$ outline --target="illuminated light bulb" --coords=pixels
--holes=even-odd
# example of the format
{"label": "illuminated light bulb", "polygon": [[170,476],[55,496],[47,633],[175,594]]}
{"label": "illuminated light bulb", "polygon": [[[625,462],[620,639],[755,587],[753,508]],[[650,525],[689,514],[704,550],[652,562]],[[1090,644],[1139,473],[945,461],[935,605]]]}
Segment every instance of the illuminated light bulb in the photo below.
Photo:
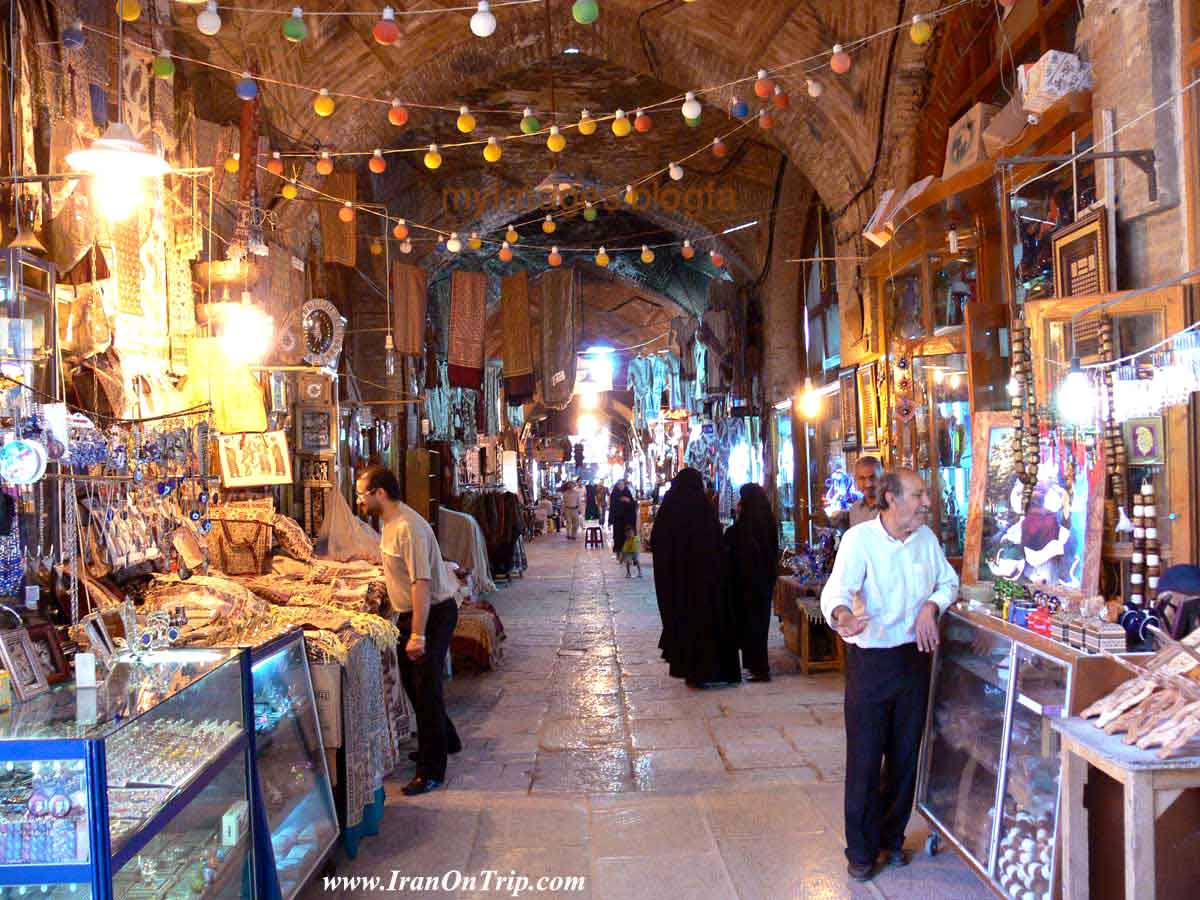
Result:
{"label": "illuminated light bulb", "polygon": [[374,26],[372,34],[376,42],[385,46],[390,46],[400,37],[400,31],[395,21],[394,10],[389,6],[385,6],[382,11],[380,21]]}
{"label": "illuminated light bulb", "polygon": [[247,363],[256,363],[261,361],[269,351],[274,341],[274,324],[271,317],[253,305],[238,305],[231,307],[224,322],[224,329],[220,341],[221,348],[230,359]]}
{"label": "illuminated light bulb", "polygon": [[328,151],[321,151],[321,155],[316,164],[316,170],[319,175],[326,176],[332,174],[334,167]]}
{"label": "illuminated light bulb", "polygon": [[459,115],[456,121],[456,127],[462,133],[470,133],[476,126],[476,119],[469,111],[468,107],[464,105],[460,107]]}
{"label": "illuminated light bulb", "polygon": [[685,259],[691,260],[695,255],[695,251],[688,239],[685,239],[681,249],[681,256]]}
{"label": "illuminated light bulb", "polygon": [[759,112],[759,125],[764,130],[768,130],[772,128],[775,123],[774,119],[769,110],[764,108]]}
{"label": "illuminated light bulb", "polygon": [[553,246],[548,257],[548,264],[553,267],[557,267],[561,265],[562,259],[557,246]]}
{"label": "illuminated light bulb", "polygon": [[424,156],[424,163],[427,168],[431,170],[436,170],[442,163],[442,157],[436,144],[430,144],[428,150]]}
{"label": "illuminated light bulb", "polygon": [[292,43],[297,43],[303,40],[307,35],[308,31],[307,26],[303,19],[303,10],[299,7],[294,7],[289,17],[283,21],[281,30],[283,35],[286,40]]}
{"label": "illuminated light bulb", "polygon": [[396,358],[394,342],[392,333],[389,331],[385,336],[385,374],[389,376],[394,376],[396,369]]}
{"label": "illuminated light bulb", "polygon": [[1073,425],[1089,425],[1093,423],[1096,411],[1096,392],[1088,376],[1082,369],[1079,357],[1072,357],[1068,374],[1059,388],[1057,404],[1060,418]]}
{"label": "illuminated light bulb", "polygon": [[746,118],[749,114],[749,105],[736,97],[731,104],[730,111],[731,116],[738,118]]}
{"label": "illuminated light bulb", "polygon": [[547,141],[547,148],[552,152],[557,153],[562,152],[566,144],[565,138],[561,134],[557,126],[551,126],[550,132]]}
{"label": "illuminated light bulb", "polygon": [[637,195],[632,185],[626,185],[623,199],[626,204],[632,205],[636,205],[637,201]]}
{"label": "illuminated light bulb", "polygon": [[725,157],[728,151],[726,145],[720,137],[714,137],[711,149],[714,156],[721,158]]}
{"label": "illuminated light bulb", "polygon": [[820,393],[814,390],[811,378],[806,378],[803,391],[797,397],[796,406],[802,417],[810,421],[815,420],[820,416],[822,401]]}
{"label": "illuminated light bulb", "polygon": [[284,167],[279,151],[273,151],[270,158],[266,164],[266,168],[269,173],[278,176],[283,175]]}
{"label": "illuminated light bulb", "polygon": [[519,240],[519,233],[510,225],[507,229],[505,235],[505,240],[510,244],[516,244]]}
{"label": "illuminated light bulb", "polygon": [[510,244],[506,239],[502,244],[499,254],[499,258],[504,262],[510,262],[513,258],[513,253]]}
{"label": "illuminated light bulb", "polygon": [[845,51],[841,44],[835,44],[832,49],[832,55],[830,59],[830,69],[837,74],[845,74],[850,70],[852,63],[851,57]]}
{"label": "illuminated light bulb", "polygon": [[924,45],[931,39],[933,31],[931,24],[918,14],[913,16],[910,31],[910,38],[914,44],[919,46]]}
{"label": "illuminated light bulb", "polygon": [[587,25],[594,23],[599,15],[599,7],[596,0],[575,0],[572,9],[572,15],[575,21],[580,24]]}
{"label": "illuminated light bulb", "polygon": [[790,107],[790,95],[780,85],[776,85],[773,92],[772,101],[776,108],[784,109]]}
{"label": "illuminated light bulb", "polygon": [[284,199],[291,200],[295,199],[298,195],[298,189],[295,183],[290,180],[281,187],[281,195]]}
{"label": "illuminated light bulb", "polygon": [[258,96],[258,89],[257,84],[250,72],[243,72],[242,76],[235,85],[235,93],[240,100],[247,101],[252,101]]}
{"label": "illuminated light bulb", "polygon": [[502,155],[502,149],[495,137],[489,137],[487,143],[484,148],[483,153],[484,158],[487,162],[492,163],[499,161]]}
{"label": "illuminated light bulb", "polygon": [[129,218],[145,199],[140,178],[134,175],[106,175],[92,179],[92,198],[104,218],[112,222],[119,222]]}
{"label": "illuminated light bulb", "polygon": [[774,80],[769,77],[768,71],[764,69],[760,69],[757,73],[757,78],[754,87],[755,94],[761,99],[768,99],[773,93],[776,86]]}
{"label": "illuminated light bulb", "polygon": [[668,173],[671,180],[678,181],[683,179],[684,175],[684,169],[677,163],[672,162],[669,166]]}
{"label": "illuminated light bulb", "polygon": [[400,243],[399,248],[402,254],[407,254],[411,253],[412,249],[412,244],[410,240],[406,239]]}
{"label": "illuminated light bulb", "polygon": [[398,99],[392,99],[388,114],[388,120],[393,126],[400,127],[404,126],[407,122],[409,118],[409,114],[406,108],[402,105]]}
{"label": "illuminated light bulb", "polygon": [[520,124],[520,130],[525,134],[531,134],[540,130],[540,124],[530,108],[526,107],[523,111],[523,115]]}
{"label": "illuminated light bulb", "polygon": [[497,24],[494,14],[491,13],[489,3],[484,0],[480,0],[476,11],[471,17],[469,24],[471,32],[476,36],[482,38],[490,37],[495,31]]}
{"label": "illuminated light bulb", "polygon": [[542,231],[547,234],[553,233],[556,229],[556,224],[551,215],[547,214],[542,223]]}
{"label": "illuminated light bulb", "polygon": [[694,92],[687,92],[685,95],[685,100],[681,107],[681,113],[686,120],[699,119],[702,113],[702,105],[696,98]]}
{"label": "illuminated light bulb", "polygon": [[951,254],[958,254],[960,247],[959,235],[957,231],[956,227],[951,227],[947,234],[947,239],[948,249]]}
{"label": "illuminated light bulb", "polygon": [[134,22],[140,17],[142,9],[139,0],[117,0],[116,5],[117,14],[126,22]]}
{"label": "illuminated light bulb", "polygon": [[346,201],[338,211],[338,219],[344,223],[350,223],[354,221],[355,215],[355,211],[351,202]]}
{"label": "illuminated light bulb", "polygon": [[640,258],[644,264],[649,264],[653,262],[655,258],[655,254],[647,245],[643,245],[642,248]]}
{"label": "illuminated light bulb", "polygon": [[594,134],[597,128],[597,124],[595,120],[591,118],[589,111],[586,109],[581,110],[580,120],[578,126],[578,130],[581,135],[588,136]]}
{"label": "illuminated light bulb", "polygon": [[82,48],[86,40],[82,21],[77,19],[72,24],[67,26],[61,33],[61,40],[64,47],[69,50],[74,50]]}
{"label": "illuminated light bulb", "polygon": [[371,255],[376,256],[382,255],[383,251],[383,245],[377,238],[370,243],[370,251]]}
{"label": "illuminated light bulb", "polygon": [[399,219],[393,228],[392,233],[395,239],[402,241],[406,239],[409,235],[409,230],[404,219]]}
{"label": "illuminated light bulb", "polygon": [[218,33],[222,24],[217,8],[216,0],[209,0],[204,10],[197,15],[196,24],[199,31],[206,36],[212,36]]}
{"label": "illuminated light bulb", "polygon": [[933,370],[932,379],[935,384],[939,385],[943,382],[945,375],[944,369],[938,368]]}
{"label": "illuminated light bulb", "polygon": [[469,237],[467,245],[470,250],[481,250],[482,242],[478,233],[473,231]]}
{"label": "illuminated light bulb", "polygon": [[370,171],[376,174],[381,174],[385,172],[387,167],[387,163],[382,154],[382,150],[377,148],[373,152],[371,157],[368,162],[368,167]]}
{"label": "illuminated light bulb", "polygon": [[635,112],[634,127],[639,133],[646,133],[650,131],[652,127],[652,119],[643,110],[639,109]]}
{"label": "illuminated light bulb", "polygon": [[819,98],[822,94],[824,89],[822,84],[820,82],[810,78],[806,80],[806,89],[809,96],[814,99]]}
{"label": "illuminated light bulb", "polygon": [[452,253],[459,253],[462,249],[462,243],[457,233],[458,232],[452,232],[449,238],[446,242],[446,249]]}
{"label": "illuminated light bulb", "polygon": [[240,153],[234,153],[224,159],[223,167],[226,172],[230,174],[234,174],[238,172],[240,168]]}
{"label": "illuminated light bulb", "polygon": [[171,79],[175,73],[175,65],[169,50],[164,49],[159,51],[154,60],[152,66],[154,76],[160,79],[165,80]]}
{"label": "illuminated light bulb", "polygon": [[956,372],[950,376],[948,384],[951,389],[958,389],[961,385],[961,374]]}
{"label": "illuminated light bulb", "polygon": [[329,117],[334,112],[335,104],[327,89],[322,88],[314,101],[313,107],[316,114],[321,117]]}
{"label": "illuminated light bulb", "polygon": [[612,120],[611,129],[614,135],[621,137],[629,135],[632,130],[632,126],[623,110],[618,109],[615,114],[615,118]]}
{"label": "illuminated light bulb", "polygon": [[710,252],[710,258],[713,266],[720,268],[724,266],[725,261],[723,255],[715,249]]}
{"label": "illuminated light bulb", "polygon": [[1007,392],[1010,397],[1021,395],[1021,383],[1015,376],[1011,377],[1006,386]]}
{"label": "illuminated light bulb", "polygon": [[596,220],[598,216],[598,212],[590,201],[587,201],[583,215],[584,221],[592,222]]}
{"label": "illuminated light bulb", "polygon": [[601,246],[594,260],[596,265],[600,267],[606,267],[609,263],[610,259],[606,251],[605,247]]}

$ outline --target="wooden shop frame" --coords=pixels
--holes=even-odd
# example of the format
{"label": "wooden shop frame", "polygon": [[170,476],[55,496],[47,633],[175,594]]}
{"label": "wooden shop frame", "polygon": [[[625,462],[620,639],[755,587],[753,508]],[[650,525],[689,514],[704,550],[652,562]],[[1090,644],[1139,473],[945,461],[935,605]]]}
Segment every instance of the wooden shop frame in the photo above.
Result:
{"label": "wooden shop frame", "polygon": [[858,397],[856,371],[847,371],[840,374],[839,379],[839,393],[841,436],[843,448],[849,450],[858,449],[859,443]]}
{"label": "wooden shop frame", "polygon": [[880,449],[881,419],[877,376],[878,362],[870,362],[859,366],[856,371],[856,381],[858,405],[859,435],[859,448],[864,452],[876,452]]}

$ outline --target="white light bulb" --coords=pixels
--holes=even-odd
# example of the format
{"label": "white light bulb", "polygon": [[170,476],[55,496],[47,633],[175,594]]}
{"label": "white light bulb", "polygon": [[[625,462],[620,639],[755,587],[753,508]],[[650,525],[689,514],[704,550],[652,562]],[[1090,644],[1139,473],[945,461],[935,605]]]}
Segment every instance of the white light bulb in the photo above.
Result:
{"label": "white light bulb", "polygon": [[490,37],[495,31],[497,24],[495,17],[491,12],[487,0],[480,0],[477,10],[470,18],[470,28],[473,34],[481,38]]}
{"label": "white light bulb", "polygon": [[821,395],[814,390],[811,378],[806,378],[804,388],[797,401],[797,405],[802,417],[810,421],[814,420],[819,417],[821,410]]}
{"label": "white light bulb", "polygon": [[669,175],[672,180],[679,181],[684,177],[684,171],[682,167],[676,163],[671,163],[669,167]]}
{"label": "white light bulb", "polygon": [[458,232],[453,232],[447,241],[446,246],[449,251],[453,253],[457,253],[461,251],[462,245],[457,233]]}
{"label": "white light bulb", "polygon": [[687,92],[685,96],[685,101],[682,106],[681,111],[683,116],[688,119],[694,119],[700,117],[702,111],[702,107],[699,101],[697,101],[693,92]]}
{"label": "white light bulb", "polygon": [[197,15],[196,22],[198,30],[203,34],[207,36],[212,36],[218,33],[222,24],[217,8],[217,3],[213,0],[209,0],[204,10]]}
{"label": "white light bulb", "polygon": [[820,97],[823,92],[823,87],[820,82],[813,79],[808,79],[806,85],[807,91],[810,97],[815,99]]}
{"label": "white light bulb", "polygon": [[1058,409],[1060,417],[1068,423],[1081,426],[1093,424],[1095,419],[1097,395],[1091,381],[1081,367],[1079,358],[1072,358],[1070,370],[1059,389],[1058,398]]}
{"label": "white light bulb", "polygon": [[399,248],[402,254],[407,254],[411,253],[412,249],[412,245],[410,240],[406,239],[401,242]]}
{"label": "white light bulb", "polygon": [[144,200],[143,179],[137,175],[111,170],[98,174],[92,181],[92,197],[102,216],[111,222],[120,222],[128,218]]}

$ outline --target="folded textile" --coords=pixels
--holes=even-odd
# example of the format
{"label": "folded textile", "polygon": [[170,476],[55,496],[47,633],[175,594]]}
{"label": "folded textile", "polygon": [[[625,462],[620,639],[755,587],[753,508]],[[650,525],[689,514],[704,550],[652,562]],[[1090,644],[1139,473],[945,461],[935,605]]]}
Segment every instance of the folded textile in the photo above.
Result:
{"label": "folded textile", "polygon": [[458,564],[463,571],[473,573],[480,592],[489,593],[497,589],[491,576],[487,551],[487,542],[481,527],[474,517],[467,513],[455,511],[443,506],[438,509],[438,538],[443,557]]}
{"label": "folded textile", "polygon": [[424,352],[428,283],[426,270],[420,267],[397,262],[392,264],[393,339],[396,352],[409,355],[419,356]]}
{"label": "folded textile", "polygon": [[452,275],[448,354],[450,386],[481,390],[483,383],[484,355],[485,350],[484,333],[486,314],[487,275],[483,273],[455,270]]}
{"label": "folded textile", "polygon": [[528,276],[525,270],[501,280],[502,346],[504,386],[509,405],[520,405],[532,399],[535,391],[535,384],[529,299]]}

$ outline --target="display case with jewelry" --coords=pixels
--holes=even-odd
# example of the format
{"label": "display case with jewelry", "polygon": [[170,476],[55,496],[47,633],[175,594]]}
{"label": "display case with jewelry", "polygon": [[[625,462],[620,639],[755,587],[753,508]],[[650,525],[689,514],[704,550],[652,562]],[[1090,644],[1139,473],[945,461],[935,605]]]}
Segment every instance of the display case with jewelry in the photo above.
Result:
{"label": "display case with jewelry", "polygon": [[93,688],[65,682],[0,714],[0,898],[27,893],[48,897],[195,898],[243,897],[252,883],[248,721],[248,657],[240,651],[158,648],[164,641],[150,640],[144,653],[122,650],[114,656],[105,679]]}

